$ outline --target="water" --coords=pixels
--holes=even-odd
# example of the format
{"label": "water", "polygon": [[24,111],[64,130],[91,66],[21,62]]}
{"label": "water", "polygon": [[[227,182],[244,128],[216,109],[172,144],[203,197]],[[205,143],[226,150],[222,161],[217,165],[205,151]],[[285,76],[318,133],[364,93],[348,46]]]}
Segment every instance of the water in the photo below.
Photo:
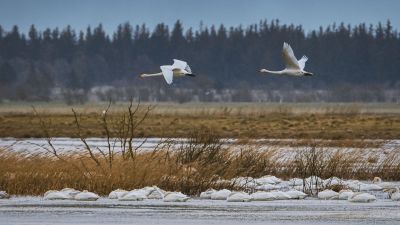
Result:
{"label": "water", "polygon": [[0,200],[0,224],[14,225],[15,224],[36,225],[59,224],[57,225],[72,224],[102,225],[111,224],[161,224],[165,225],[174,224],[216,224],[220,225],[231,224],[337,224],[400,224],[400,202],[395,202],[388,200],[379,200],[373,203],[350,203],[346,201],[332,200],[288,200],[265,202],[231,203],[224,201],[200,200],[193,200],[183,203],[166,203],[159,200],[148,200],[141,202],[123,202],[102,198],[95,202],[59,201],[47,201],[37,197],[20,197],[7,200]]}

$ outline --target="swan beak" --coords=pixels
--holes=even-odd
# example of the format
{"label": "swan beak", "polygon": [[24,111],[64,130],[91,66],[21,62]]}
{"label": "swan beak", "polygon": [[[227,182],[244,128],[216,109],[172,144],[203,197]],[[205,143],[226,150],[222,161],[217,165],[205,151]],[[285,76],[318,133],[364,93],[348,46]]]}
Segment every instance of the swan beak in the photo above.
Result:
{"label": "swan beak", "polygon": [[196,75],[194,74],[186,74],[186,76],[196,77]]}

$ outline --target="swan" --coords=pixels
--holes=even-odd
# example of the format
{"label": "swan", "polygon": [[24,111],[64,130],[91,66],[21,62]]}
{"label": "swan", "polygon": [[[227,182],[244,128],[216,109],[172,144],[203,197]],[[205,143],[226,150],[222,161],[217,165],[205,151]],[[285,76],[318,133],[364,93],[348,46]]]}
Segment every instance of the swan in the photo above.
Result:
{"label": "swan", "polygon": [[65,188],[60,191],[63,192],[69,195],[71,198],[72,199],[78,194],[81,192],[81,191],[73,189],[74,188]]}
{"label": "swan", "polygon": [[68,193],[56,190],[48,190],[44,195],[44,199],[49,200],[64,200],[73,199]]}
{"label": "swan", "polygon": [[122,197],[128,193],[128,191],[121,189],[117,189],[111,192],[110,193],[108,197],[110,199],[118,199]]}
{"label": "swan", "polygon": [[264,185],[260,185],[255,188],[256,190],[260,190],[265,191],[275,190],[279,189],[279,186],[278,186],[271,184],[262,184]]}
{"label": "swan", "polygon": [[357,202],[366,203],[374,201],[376,201],[376,197],[373,195],[367,193],[363,193],[357,192],[359,193],[355,193],[351,196],[348,199],[349,202]]}
{"label": "swan", "polygon": [[376,177],[373,179],[373,183],[385,189],[397,188],[396,187],[396,185],[392,183],[388,182],[382,182],[382,179],[380,177]]}
{"label": "swan", "polygon": [[303,192],[296,190],[290,190],[284,193],[286,194],[291,197],[289,198],[291,199],[303,199],[308,195]]}
{"label": "swan", "polygon": [[391,194],[391,199],[394,201],[400,201],[400,192],[398,187],[395,188],[396,191],[395,192]]}
{"label": "swan", "polygon": [[251,196],[248,194],[244,192],[232,192],[227,198],[227,202],[247,202],[251,201]]}
{"label": "swan", "polygon": [[165,191],[161,189],[156,186],[152,187],[152,191],[151,189],[149,193],[147,196],[148,199],[163,199],[166,193]]}
{"label": "swan", "polygon": [[6,199],[10,198],[9,194],[5,191],[0,191],[0,199]]}
{"label": "swan", "polygon": [[327,200],[335,200],[339,198],[339,193],[336,192],[332,190],[328,189],[325,190],[318,193],[318,199]]}
{"label": "swan", "polygon": [[268,73],[281,75],[302,76],[311,76],[314,74],[304,70],[305,64],[308,59],[305,55],[300,59],[298,60],[296,59],[293,51],[290,45],[285,42],[284,41],[283,48],[283,54],[282,54],[284,62],[285,62],[286,68],[280,71],[272,71],[265,69],[261,69],[260,72],[264,73]]}
{"label": "swan", "polygon": [[214,200],[226,200],[231,193],[231,191],[226,189],[222,189],[222,190],[217,191],[211,194],[211,199]]}
{"label": "swan", "polygon": [[268,175],[255,179],[255,182],[258,184],[264,185],[265,184],[270,184],[274,185],[282,182],[282,180],[281,179],[271,175]]}
{"label": "swan", "polygon": [[252,201],[270,201],[275,200],[275,195],[272,193],[270,192],[258,191],[256,192],[252,194],[251,193]]}
{"label": "swan", "polygon": [[99,197],[98,195],[92,192],[90,192],[86,190],[83,191],[77,194],[74,198],[75,200],[82,201],[96,201]]}
{"label": "swan", "polygon": [[189,199],[190,199],[189,197],[184,194],[180,192],[169,192],[168,194],[167,192],[163,199],[164,202],[185,202]]}
{"label": "swan", "polygon": [[130,191],[121,197],[117,199],[119,200],[122,201],[141,201],[147,198],[147,194],[146,190],[140,189],[137,189]]}
{"label": "swan", "polygon": [[338,199],[341,200],[348,200],[352,195],[353,197],[354,192],[351,190],[347,190],[347,189],[345,190],[341,190],[339,193]]}
{"label": "swan", "polygon": [[211,188],[212,189],[205,190],[207,191],[201,192],[201,193],[199,197],[201,198],[199,199],[211,199],[211,195],[215,192],[216,192],[216,190]]}
{"label": "swan", "polygon": [[157,73],[149,74],[142,74],[139,76],[143,78],[148,77],[159,76],[163,76],[167,83],[168,84],[172,84],[174,75],[176,77],[189,76],[193,77],[195,76],[192,72],[187,62],[175,59],[173,59],[174,63],[171,65],[166,65],[160,66],[161,72]]}
{"label": "swan", "polygon": [[292,198],[289,195],[284,192],[280,191],[273,191],[271,192],[270,192],[274,197],[277,200],[286,200]]}

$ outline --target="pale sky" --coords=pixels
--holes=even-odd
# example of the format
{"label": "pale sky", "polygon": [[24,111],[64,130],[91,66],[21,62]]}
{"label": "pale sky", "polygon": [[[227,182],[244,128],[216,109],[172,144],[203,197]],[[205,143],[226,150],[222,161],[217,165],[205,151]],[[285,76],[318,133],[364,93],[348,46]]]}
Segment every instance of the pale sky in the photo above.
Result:
{"label": "pale sky", "polygon": [[13,0],[0,0],[0,25],[8,31],[14,25],[18,25],[21,31],[26,33],[30,25],[34,24],[39,30],[58,27],[63,28],[69,24],[76,30],[85,30],[88,25],[97,26],[100,22],[110,35],[120,23],[129,22],[133,25],[145,23],[152,30],[155,24],[162,22],[172,26],[177,19],[181,20],[185,28],[192,27],[197,30],[201,20],[204,25],[218,25],[222,23],[227,26],[247,25],[257,23],[261,20],[279,19],[282,24],[289,24],[302,25],[306,31],[317,29],[320,25],[325,26],[330,24],[343,22],[353,24],[358,24],[362,22],[376,24],[380,21],[385,24],[389,18],[394,28],[399,30],[400,24],[400,1],[396,0],[337,0],[333,1],[323,0],[247,0],[138,0]]}

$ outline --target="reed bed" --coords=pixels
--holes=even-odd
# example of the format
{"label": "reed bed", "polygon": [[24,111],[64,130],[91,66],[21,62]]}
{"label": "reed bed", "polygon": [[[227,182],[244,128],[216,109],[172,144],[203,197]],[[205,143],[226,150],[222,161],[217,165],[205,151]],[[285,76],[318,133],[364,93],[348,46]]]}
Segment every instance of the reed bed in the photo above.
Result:
{"label": "reed bed", "polygon": [[317,176],[324,178],[337,177],[347,179],[371,179],[376,176],[381,177],[386,180],[400,180],[400,151],[394,151],[379,161],[366,159],[360,150],[358,155],[353,153],[339,152],[329,153],[322,148],[312,147],[297,151],[291,159],[279,160],[280,156],[277,151],[273,149],[260,151],[254,148],[250,148],[235,150],[223,146],[219,140],[207,134],[203,134],[199,136],[193,136],[190,142],[182,145],[177,149],[169,149],[171,142],[167,142],[150,152],[136,152],[133,158],[125,158],[120,154],[115,155],[110,166],[108,159],[100,154],[93,155],[98,159],[98,163],[88,153],[59,155],[56,157],[50,154],[28,154],[11,152],[7,150],[0,150],[0,189],[5,190],[10,194],[25,195],[40,195],[51,189],[61,189],[65,187],[70,187],[82,190],[86,189],[104,195],[117,188],[132,189],[152,185],[156,185],[166,190],[175,191],[181,191],[187,194],[194,195],[211,187],[237,189],[229,180],[238,177],[259,177],[270,174],[287,179],[295,177],[304,178],[311,176]]}

